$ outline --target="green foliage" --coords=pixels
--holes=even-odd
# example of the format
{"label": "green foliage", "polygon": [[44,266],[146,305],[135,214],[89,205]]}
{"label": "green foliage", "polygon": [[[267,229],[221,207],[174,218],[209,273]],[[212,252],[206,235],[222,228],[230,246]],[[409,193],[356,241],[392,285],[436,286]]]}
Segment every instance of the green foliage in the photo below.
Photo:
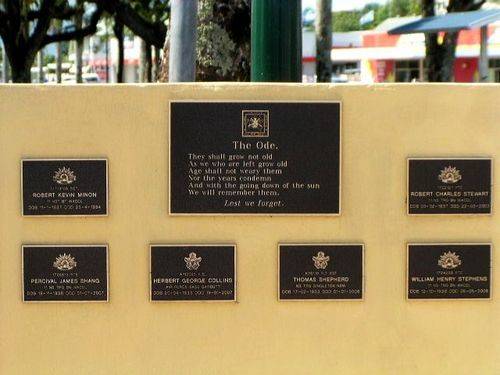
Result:
{"label": "green foliage", "polygon": [[362,11],[341,11],[339,12],[334,12],[332,16],[332,20],[333,24],[332,26],[333,32],[346,32],[351,31],[360,30],[359,20],[362,15]]}
{"label": "green foliage", "polygon": [[366,29],[371,29],[369,28],[375,27],[387,19],[391,17],[390,8],[389,6],[385,5],[384,5],[375,11],[375,15],[374,22],[372,25],[365,25]]}
{"label": "green foliage", "polygon": [[169,18],[170,10],[170,0],[130,0],[129,2],[132,8],[140,15],[144,18],[152,22],[160,21],[165,22]]}
{"label": "green foliage", "polygon": [[43,59],[43,65],[46,66],[50,63],[55,63],[56,61],[56,57],[53,55],[48,54],[44,54]]}
{"label": "green foliage", "polygon": [[420,1],[414,0],[391,0],[388,4],[390,8],[390,12],[391,16],[403,16],[416,15],[421,13],[420,6]]}
{"label": "green foliage", "polygon": [[[333,12],[333,32],[344,32],[360,30],[372,29],[390,17],[400,17],[420,14],[420,0],[390,0],[384,6],[376,3],[369,3],[361,10]],[[374,12],[374,21],[368,24],[360,25],[359,21],[362,16],[373,9]]]}

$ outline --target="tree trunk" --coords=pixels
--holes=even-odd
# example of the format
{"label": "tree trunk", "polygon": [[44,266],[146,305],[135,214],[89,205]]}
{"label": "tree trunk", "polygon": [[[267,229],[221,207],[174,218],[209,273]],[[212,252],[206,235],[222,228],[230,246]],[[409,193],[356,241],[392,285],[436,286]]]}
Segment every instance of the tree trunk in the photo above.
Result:
{"label": "tree trunk", "polygon": [[144,83],[151,82],[152,66],[151,45],[145,41],[141,39],[141,47],[140,70],[140,81]]}
{"label": "tree trunk", "polygon": [[105,79],[106,83],[109,83],[109,57],[109,41],[108,24],[106,19],[104,23],[105,27]]}
{"label": "tree trunk", "polygon": [[435,82],[439,81],[439,74],[440,70],[439,63],[441,60],[441,53],[437,39],[437,34],[429,33],[425,35],[425,40],[426,52],[425,63],[427,70],[427,81],[431,82]]}
{"label": "tree trunk", "polygon": [[60,43],[57,43],[56,54],[56,77],[57,83],[61,83],[62,81],[62,42],[58,42]]}
{"label": "tree trunk", "polygon": [[146,44],[146,52],[145,50],[146,56],[146,61],[147,63],[146,68],[147,66],[146,73],[146,82],[152,82],[152,48],[151,44]]}
{"label": "tree trunk", "polygon": [[124,38],[123,29],[124,27],[122,22],[115,18],[113,30],[118,42],[118,51],[117,74],[117,83],[124,83]]}
{"label": "tree trunk", "polygon": [[83,71],[83,56],[82,58],[83,50],[83,40],[77,40],[76,43],[76,52],[75,50],[76,58],[76,82],[79,83],[83,83],[82,73]]}
{"label": "tree trunk", "polygon": [[43,69],[44,61],[44,52],[43,48],[39,50],[38,57],[38,82],[40,83],[44,83],[44,73]]}
{"label": "tree trunk", "polygon": [[479,78],[479,82],[489,82],[489,71],[488,64],[489,66],[488,53],[488,25],[480,26],[480,52],[478,66]]}
{"label": "tree trunk", "polygon": [[316,68],[317,82],[331,82],[332,70],[331,52],[332,42],[332,4],[331,0],[317,0],[316,31]]}
{"label": "tree trunk", "polygon": [[36,56],[30,54],[25,50],[16,49],[16,51],[12,51],[7,50],[7,55],[10,63],[11,77],[13,83],[31,83],[31,73],[30,71]]}
{"label": "tree trunk", "polygon": [[146,42],[142,39],[140,39],[140,48],[139,67],[139,82],[143,83],[144,82],[146,63],[145,50]]}
{"label": "tree trunk", "polygon": [[169,30],[165,39],[165,40],[163,48],[163,52],[161,64],[161,70],[158,79],[159,82],[161,82],[165,83],[169,81],[168,77],[169,65],[169,33],[170,35]]}
{"label": "tree trunk", "polygon": [[445,34],[442,45],[443,51],[442,63],[441,70],[441,82],[450,82],[454,80],[454,68],[456,48],[458,37],[458,32],[451,32]]}
{"label": "tree trunk", "polygon": [[[453,80],[454,76],[453,72],[454,67],[456,44],[458,37],[458,32],[454,32],[450,33],[445,33],[442,44],[439,43],[439,35],[436,33],[429,33],[425,34],[426,54],[427,78],[428,82],[449,82]],[[431,17],[435,15],[435,0],[422,0],[422,15],[425,17]]]}
{"label": "tree trunk", "polygon": [[15,83],[31,83],[31,75],[30,71],[31,67],[21,66],[16,65],[18,64],[11,64],[11,70],[12,82]]}
{"label": "tree trunk", "polygon": [[[425,33],[425,41],[426,53],[425,64],[427,68],[427,80],[430,82],[434,82],[438,81],[439,77],[439,63],[441,60],[441,55],[439,46],[438,41],[438,33]],[[422,17],[431,17],[435,15],[435,0],[422,0]]]}
{"label": "tree trunk", "polygon": [[152,82],[157,82],[160,74],[161,58],[160,53],[160,49],[154,46],[153,47],[153,51],[154,51],[152,67],[153,67],[152,80]]}
{"label": "tree trunk", "polygon": [[230,0],[222,2],[218,0],[199,0],[196,51],[196,81],[249,81],[251,73],[250,63],[251,53],[251,21],[250,0]]}
{"label": "tree trunk", "polygon": [[[458,32],[448,32],[444,34],[442,43],[440,45],[437,33],[431,33],[425,34],[427,78],[428,82],[451,82],[454,78],[454,68],[456,48],[458,37]],[[485,0],[473,1],[475,0],[449,0],[447,11],[448,13],[474,11],[481,7]],[[422,13],[423,17],[431,17],[435,15],[435,0],[422,0]]]}
{"label": "tree trunk", "polygon": [[25,41],[20,35],[20,40],[17,41],[10,38],[3,38],[3,44],[6,58],[3,62],[6,64],[7,76],[8,78],[8,66],[10,66],[10,74],[13,83],[31,83],[31,74],[30,70],[36,58],[37,50],[28,48]]}
{"label": "tree trunk", "polygon": [[[83,49],[83,38],[77,38],[76,41],[75,59],[76,65],[76,83],[83,83],[82,73],[82,69],[83,63],[82,59]],[[83,25],[83,16],[81,12],[78,12],[75,17],[75,25],[77,29],[81,29]],[[78,8],[83,12],[83,0],[78,0],[77,3]]]}

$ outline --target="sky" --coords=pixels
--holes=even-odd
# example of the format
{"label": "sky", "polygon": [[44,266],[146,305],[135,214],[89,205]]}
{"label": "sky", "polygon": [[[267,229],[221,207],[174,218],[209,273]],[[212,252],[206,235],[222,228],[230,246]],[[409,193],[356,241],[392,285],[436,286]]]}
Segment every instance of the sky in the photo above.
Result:
{"label": "sky", "polygon": [[[359,9],[363,8],[366,4],[371,3],[376,3],[383,4],[387,2],[387,0],[332,0],[332,11],[341,11],[348,10]],[[314,8],[316,7],[316,0],[302,0],[302,8],[304,9],[309,7]]]}

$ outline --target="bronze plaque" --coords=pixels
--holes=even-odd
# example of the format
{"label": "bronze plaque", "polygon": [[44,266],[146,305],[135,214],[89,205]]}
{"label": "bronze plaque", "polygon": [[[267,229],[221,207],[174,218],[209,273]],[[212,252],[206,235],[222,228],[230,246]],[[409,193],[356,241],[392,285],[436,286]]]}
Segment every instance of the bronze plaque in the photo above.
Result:
{"label": "bronze plaque", "polygon": [[412,215],[427,214],[490,214],[492,210],[492,160],[487,158],[442,159],[410,158],[408,162],[408,195],[407,199],[408,213]]}
{"label": "bronze plaque", "polygon": [[23,269],[23,298],[25,302],[106,302],[108,298],[108,250],[107,245],[24,245],[22,249]]}
{"label": "bronze plaque", "polygon": [[105,216],[108,212],[108,172],[106,159],[23,159],[22,164],[22,211],[24,216]]}
{"label": "bronze plaque", "polygon": [[235,245],[220,245],[151,245],[150,249],[151,261],[151,301],[236,301]]}
{"label": "bronze plaque", "polygon": [[489,299],[491,295],[491,244],[408,244],[407,257],[408,264],[407,277],[407,298],[412,300],[423,299]]}
{"label": "bronze plaque", "polygon": [[279,300],[363,300],[363,244],[279,244]]}
{"label": "bronze plaque", "polygon": [[341,110],[339,102],[226,102],[170,102],[170,214],[178,215],[340,215],[340,134],[340,122]]}

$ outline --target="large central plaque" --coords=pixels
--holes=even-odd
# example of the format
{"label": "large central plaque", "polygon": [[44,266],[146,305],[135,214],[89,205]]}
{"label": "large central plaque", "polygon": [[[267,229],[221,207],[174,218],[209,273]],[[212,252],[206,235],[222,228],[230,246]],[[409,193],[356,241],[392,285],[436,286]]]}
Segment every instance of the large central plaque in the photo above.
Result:
{"label": "large central plaque", "polygon": [[171,102],[170,115],[170,214],[214,215],[221,214],[252,214],[275,215],[283,214],[336,215],[340,214],[340,103],[336,102]]}

